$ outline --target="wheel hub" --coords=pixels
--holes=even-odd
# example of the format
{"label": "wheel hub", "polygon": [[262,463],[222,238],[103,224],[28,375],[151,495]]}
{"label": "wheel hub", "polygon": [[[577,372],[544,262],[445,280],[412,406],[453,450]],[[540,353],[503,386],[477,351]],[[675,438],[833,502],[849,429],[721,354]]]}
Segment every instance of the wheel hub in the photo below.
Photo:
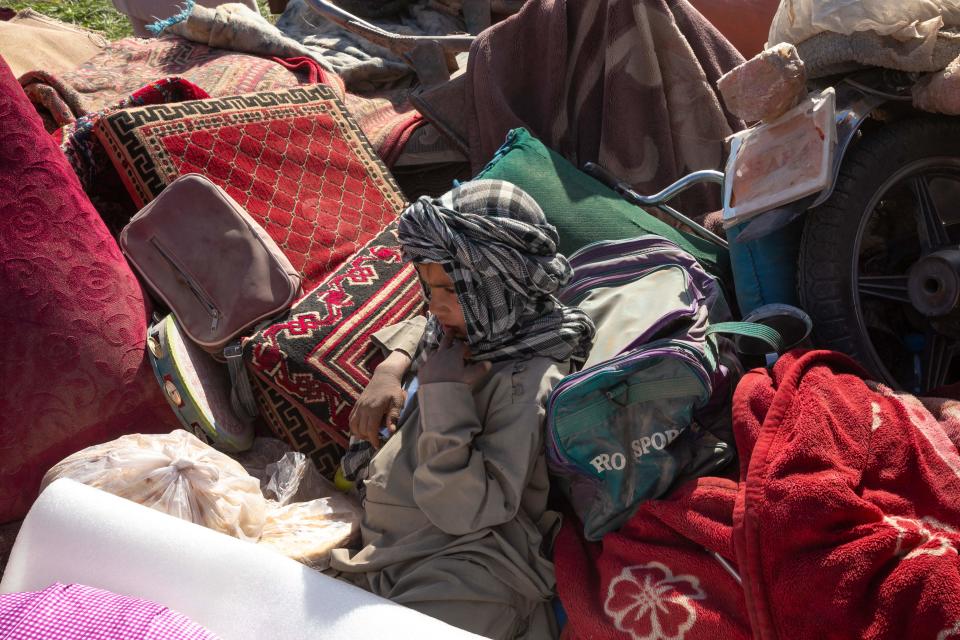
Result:
{"label": "wheel hub", "polygon": [[960,301],[960,248],[938,250],[919,259],[909,270],[908,292],[911,303],[920,312],[928,317],[939,317],[947,315],[955,309]]}

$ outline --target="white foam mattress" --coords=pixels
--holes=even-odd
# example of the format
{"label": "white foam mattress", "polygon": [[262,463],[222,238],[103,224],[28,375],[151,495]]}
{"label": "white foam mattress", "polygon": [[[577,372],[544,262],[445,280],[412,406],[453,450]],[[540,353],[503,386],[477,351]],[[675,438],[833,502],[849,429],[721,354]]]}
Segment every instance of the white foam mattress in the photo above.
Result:
{"label": "white foam mattress", "polygon": [[0,593],[40,590],[55,582],[85,584],[129,596],[153,600],[182,613],[227,640],[337,639],[354,638],[379,639],[392,638],[465,640],[479,637],[309,569],[275,552],[181,520],[65,478],[52,483],[37,500],[23,523],[0,585]]}

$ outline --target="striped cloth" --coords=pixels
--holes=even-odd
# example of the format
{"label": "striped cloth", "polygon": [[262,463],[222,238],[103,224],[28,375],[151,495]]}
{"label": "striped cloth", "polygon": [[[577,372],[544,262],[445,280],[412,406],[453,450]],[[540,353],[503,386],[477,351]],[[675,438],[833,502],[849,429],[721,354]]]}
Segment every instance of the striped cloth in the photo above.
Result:
{"label": "striped cloth", "polygon": [[[595,330],[592,321],[581,309],[562,305],[554,295],[570,278],[572,270],[565,257],[557,252],[558,234],[532,197],[516,186],[500,180],[476,180],[455,188],[438,199],[422,197],[400,216],[398,234],[405,258],[417,263],[436,263],[442,265],[452,280],[465,319],[467,337],[473,360],[499,361],[544,356],[561,362],[569,359],[582,362],[588,353]],[[443,330],[436,318],[430,317],[420,348],[418,362],[439,345]]]}

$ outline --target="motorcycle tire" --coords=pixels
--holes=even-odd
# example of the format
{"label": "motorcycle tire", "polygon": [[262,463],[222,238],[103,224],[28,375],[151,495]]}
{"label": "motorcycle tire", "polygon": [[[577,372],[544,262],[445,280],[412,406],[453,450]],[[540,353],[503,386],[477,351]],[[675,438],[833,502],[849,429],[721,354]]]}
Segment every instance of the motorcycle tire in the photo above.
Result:
{"label": "motorcycle tire", "polygon": [[877,202],[875,197],[901,168],[926,159],[960,157],[960,118],[921,116],[878,126],[865,132],[846,154],[832,194],[826,202],[806,214],[798,263],[798,284],[801,303],[813,320],[813,339],[817,347],[839,351],[851,356],[880,380],[894,387],[902,388],[910,386],[894,378],[880,360],[867,332],[861,330],[857,283],[860,238]]}

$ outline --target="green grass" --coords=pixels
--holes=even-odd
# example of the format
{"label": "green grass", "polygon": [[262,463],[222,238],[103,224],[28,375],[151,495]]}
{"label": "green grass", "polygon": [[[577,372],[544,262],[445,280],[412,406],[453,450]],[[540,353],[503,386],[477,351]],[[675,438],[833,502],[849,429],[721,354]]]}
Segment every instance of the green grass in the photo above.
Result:
{"label": "green grass", "polygon": [[[116,10],[110,0],[55,0],[51,1],[37,0],[33,1],[23,0],[3,0],[0,4],[18,10],[29,8],[60,20],[100,32],[112,41],[132,35],[132,30],[127,17]],[[263,15],[269,16],[266,0],[258,0]]]}
{"label": "green grass", "polygon": [[110,0],[77,0],[43,1],[5,0],[2,4],[17,10],[29,8],[54,18],[103,33],[107,38],[114,40],[132,35],[132,30],[126,16],[117,11]]}

